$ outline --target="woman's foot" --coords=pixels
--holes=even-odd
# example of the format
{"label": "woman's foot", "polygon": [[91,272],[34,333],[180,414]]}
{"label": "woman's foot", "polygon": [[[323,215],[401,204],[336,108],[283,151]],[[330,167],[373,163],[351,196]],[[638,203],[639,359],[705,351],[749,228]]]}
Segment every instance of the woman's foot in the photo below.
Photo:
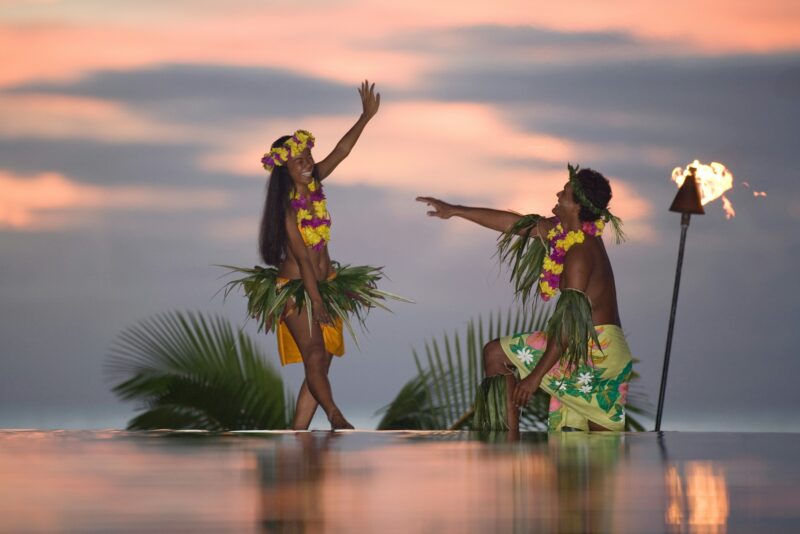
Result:
{"label": "woman's foot", "polygon": [[328,418],[331,425],[331,430],[354,429],[353,425],[349,423],[340,411],[336,410]]}

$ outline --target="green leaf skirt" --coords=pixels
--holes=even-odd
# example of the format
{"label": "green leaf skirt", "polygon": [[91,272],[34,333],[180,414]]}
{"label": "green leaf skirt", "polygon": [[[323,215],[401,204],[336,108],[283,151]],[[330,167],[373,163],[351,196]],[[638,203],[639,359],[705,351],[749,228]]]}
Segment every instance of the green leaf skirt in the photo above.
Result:
{"label": "green leaf skirt", "polygon": [[[352,325],[353,318],[364,330],[367,313],[375,307],[390,311],[384,302],[388,299],[404,302],[413,302],[403,297],[377,288],[378,283],[384,275],[381,268],[370,266],[350,266],[332,262],[333,271],[327,280],[318,281],[318,289],[328,313],[335,325],[342,324],[348,331],[357,345],[357,339]],[[231,274],[244,275],[227,283],[223,288],[226,299],[232,291],[241,289],[248,301],[247,308],[249,315],[258,321],[259,330],[275,331],[287,310],[293,307],[306,311],[310,330],[312,323],[310,298],[301,279],[286,279],[279,277],[277,268],[257,266],[250,268],[222,265]]]}

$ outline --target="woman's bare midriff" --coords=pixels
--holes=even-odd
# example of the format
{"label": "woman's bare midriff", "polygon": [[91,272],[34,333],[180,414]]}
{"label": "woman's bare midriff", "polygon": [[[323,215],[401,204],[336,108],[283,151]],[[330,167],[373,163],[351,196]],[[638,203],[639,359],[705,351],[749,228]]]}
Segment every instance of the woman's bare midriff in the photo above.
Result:
{"label": "woman's bare midriff", "polygon": [[[307,249],[311,263],[314,268],[315,278],[319,281],[325,280],[332,273],[332,267],[330,258],[328,252],[327,245],[318,251],[311,248]],[[278,276],[289,279],[301,279],[301,275],[299,265],[296,259],[288,249],[286,258],[279,268]]]}

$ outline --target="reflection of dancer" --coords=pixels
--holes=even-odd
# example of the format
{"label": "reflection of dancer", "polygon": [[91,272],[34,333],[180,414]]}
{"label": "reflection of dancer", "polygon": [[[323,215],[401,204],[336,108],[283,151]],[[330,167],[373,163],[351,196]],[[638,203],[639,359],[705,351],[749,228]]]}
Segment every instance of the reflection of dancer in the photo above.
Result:
{"label": "reflection of dancer", "polygon": [[342,138],[328,156],[316,164],[311,153],[315,138],[304,129],[277,139],[262,160],[265,169],[271,173],[260,230],[260,252],[263,260],[276,268],[233,269],[251,275],[228,285],[241,285],[249,299],[249,312],[260,319],[262,326],[277,330],[278,344],[282,364],[302,362],[305,369],[305,379],[299,392],[293,425],[294,429],[307,429],[319,404],[323,407],[333,429],[353,428],[334,402],[328,375],[333,353],[340,356],[344,353],[342,322],[349,326],[347,314],[352,313],[361,321],[367,308],[386,295],[376,289],[375,283],[380,277],[380,270],[368,267],[343,267],[331,261],[328,250],[331,223],[321,182],[347,157],[369,120],[378,112],[381,95],[374,92],[374,85],[364,81],[359,89],[363,111],[356,123]]}
{"label": "reflection of dancer", "polygon": [[[565,428],[624,430],[624,406],[631,369],[631,355],[621,329],[612,269],[600,235],[606,222],[611,221],[620,238],[620,221],[606,209],[611,198],[611,186],[601,174],[589,169],[579,170],[570,166],[570,179],[558,195],[558,201],[550,218],[484,208],[457,206],[429,197],[417,198],[434,209],[427,214],[444,219],[457,216],[503,233],[498,246],[501,259],[509,261],[517,293],[524,302],[532,292],[547,300],[561,291],[561,296],[545,332],[526,333],[494,340],[484,347],[485,380],[476,399],[476,418],[479,427],[495,430],[519,428],[519,412],[539,386],[551,395],[549,425],[552,430]],[[518,370],[521,380],[517,382],[510,370]]]}
{"label": "reflection of dancer", "polygon": [[294,434],[293,440],[273,443],[263,449],[258,456],[260,476],[260,497],[261,529],[266,532],[323,532],[325,528],[324,485],[324,473],[332,462],[336,467],[335,458],[329,451],[331,441],[338,434],[332,433],[299,432]]}

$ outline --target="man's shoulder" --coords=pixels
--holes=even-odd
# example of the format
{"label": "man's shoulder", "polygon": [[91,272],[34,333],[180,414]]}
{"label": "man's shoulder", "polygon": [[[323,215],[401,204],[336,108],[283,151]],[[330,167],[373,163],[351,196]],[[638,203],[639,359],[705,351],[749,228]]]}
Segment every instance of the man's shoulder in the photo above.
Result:
{"label": "man's shoulder", "polygon": [[597,245],[588,235],[582,242],[574,243],[567,251],[565,255],[565,261],[571,260],[574,261],[579,261],[583,260],[588,261],[592,259],[592,251]]}

